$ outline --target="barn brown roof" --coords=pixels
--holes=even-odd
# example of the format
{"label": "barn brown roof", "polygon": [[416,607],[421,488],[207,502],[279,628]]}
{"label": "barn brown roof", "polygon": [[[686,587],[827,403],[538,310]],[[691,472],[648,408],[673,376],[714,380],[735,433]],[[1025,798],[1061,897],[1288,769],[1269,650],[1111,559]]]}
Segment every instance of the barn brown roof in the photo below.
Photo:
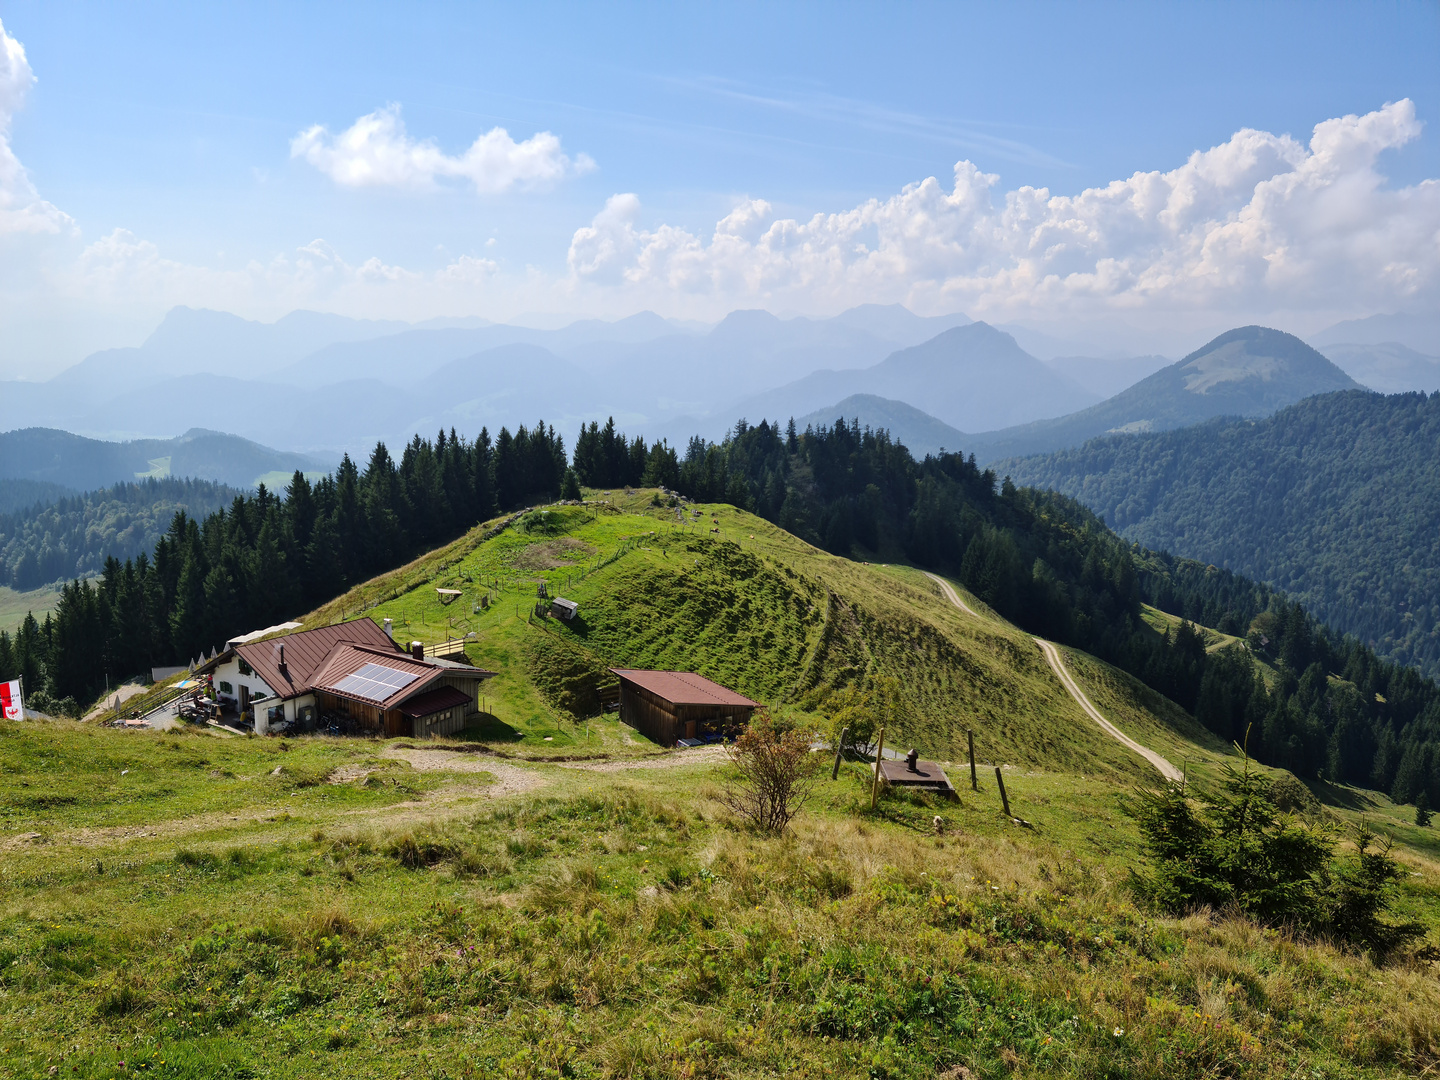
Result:
{"label": "barn brown roof", "polygon": [[693,672],[662,671],[612,668],[611,671],[623,681],[628,681],[674,704],[695,705],[716,705],[759,708],[761,704]]}
{"label": "barn brown roof", "polygon": [[402,713],[413,718],[423,717],[458,706],[465,706],[471,703],[471,697],[453,686],[442,686],[411,698],[400,704],[399,708]]}

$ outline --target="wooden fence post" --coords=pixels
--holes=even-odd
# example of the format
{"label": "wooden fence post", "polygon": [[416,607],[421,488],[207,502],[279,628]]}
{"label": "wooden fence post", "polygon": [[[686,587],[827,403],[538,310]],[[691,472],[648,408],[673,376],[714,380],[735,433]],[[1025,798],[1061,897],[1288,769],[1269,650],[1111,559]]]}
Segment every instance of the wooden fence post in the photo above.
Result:
{"label": "wooden fence post", "polygon": [[967,736],[969,751],[969,761],[972,787],[972,791],[978,791],[978,783],[976,769],[974,747],[973,730],[967,728]]}
{"label": "wooden fence post", "polygon": [[838,770],[843,750],[845,739],[848,734],[848,726],[842,730],[839,740],[837,742],[833,768],[832,769],[832,781],[838,778]]}
{"label": "wooden fence post", "polygon": [[883,756],[884,738],[885,730],[883,725],[879,731],[874,773],[872,784],[872,811],[876,809],[878,798],[878,788],[880,779],[881,763]]}
{"label": "wooden fence post", "polygon": [[1004,812],[1007,818],[1013,816],[1008,805],[1008,800],[1003,780],[1002,769],[998,766],[994,769],[1002,801]]}

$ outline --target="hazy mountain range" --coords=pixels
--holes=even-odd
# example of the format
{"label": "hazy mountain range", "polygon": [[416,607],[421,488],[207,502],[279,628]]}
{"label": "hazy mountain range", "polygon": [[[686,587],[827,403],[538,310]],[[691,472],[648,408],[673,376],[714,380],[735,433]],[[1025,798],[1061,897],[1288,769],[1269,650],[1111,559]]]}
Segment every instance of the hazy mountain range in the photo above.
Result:
{"label": "hazy mountain range", "polygon": [[[0,382],[0,430],[45,426],[110,440],[175,437],[196,428],[227,432],[287,452],[367,453],[377,439],[398,442],[451,425],[468,435],[545,418],[570,439],[581,422],[613,415],[622,429],[679,442],[696,433],[718,440],[735,420],[831,414],[851,399],[864,399],[863,422],[880,423],[910,415],[873,399],[901,403],[931,418],[903,426],[917,450],[951,444],[951,431],[968,433],[965,446],[988,458],[1066,445],[1131,424],[1161,428],[1200,420],[1222,408],[1257,416],[1304,389],[1314,393],[1349,385],[1333,376],[1282,388],[1263,376],[1244,388],[1231,379],[1179,398],[1163,409],[1154,379],[1174,365],[1159,356],[1121,357],[1023,326],[994,327],[957,314],[926,319],[900,306],[864,305],[828,319],[779,318],[765,311],[735,311],[713,327],[677,322],[646,312],[614,322],[583,320],[553,329],[487,323],[480,319],[442,320],[416,325],[298,311],[268,325],[225,313],[177,307],[141,347],[101,351],[45,382]],[[1440,387],[1430,348],[1440,334],[1432,317],[1400,314],[1338,324],[1317,337],[1337,364],[1365,385],[1387,391]],[[232,474],[219,479],[238,484],[254,479]]]}
{"label": "hazy mountain range", "polygon": [[[1060,416],[992,431],[965,431],[938,418],[939,408],[927,413],[901,401],[861,393],[803,415],[803,423],[833,422],[840,415],[872,427],[886,427],[898,441],[920,454],[942,447],[974,453],[981,462],[1078,446],[1097,436],[1172,430],[1220,416],[1257,417],[1316,394],[1359,388],[1357,383],[1324,356],[1294,336],[1262,327],[1243,327],[1227,332],[1178,362],[1170,364],[1103,402]],[[937,393],[931,395],[943,408],[944,396]],[[940,371],[932,367],[931,378],[940,381]]]}

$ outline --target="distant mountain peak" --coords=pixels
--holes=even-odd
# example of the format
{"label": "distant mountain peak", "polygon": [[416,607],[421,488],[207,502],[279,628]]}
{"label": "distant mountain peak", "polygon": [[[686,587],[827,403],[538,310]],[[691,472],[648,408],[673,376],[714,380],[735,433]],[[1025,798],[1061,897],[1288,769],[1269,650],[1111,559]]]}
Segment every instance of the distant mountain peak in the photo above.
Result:
{"label": "distant mountain peak", "polygon": [[714,332],[719,333],[722,329],[763,327],[767,327],[784,321],[765,309],[738,309],[729,313],[716,325]]}
{"label": "distant mountain peak", "polygon": [[1294,335],[1270,328],[1252,325],[1227,331],[1180,361],[1175,368],[1183,380],[1184,389],[1195,394],[1210,394],[1227,385],[1253,380],[1268,382],[1289,378],[1316,378],[1336,384],[1326,389],[1356,388],[1354,382],[1323,355]]}
{"label": "distant mountain peak", "polygon": [[1299,338],[1285,332],[1261,326],[1244,326],[1225,332],[1181,360],[1150,375],[1103,402],[1065,416],[978,436],[982,457],[988,460],[1077,446],[1098,435],[1164,431],[1197,423],[1219,416],[1261,417],[1310,396],[1361,388],[1349,375]]}

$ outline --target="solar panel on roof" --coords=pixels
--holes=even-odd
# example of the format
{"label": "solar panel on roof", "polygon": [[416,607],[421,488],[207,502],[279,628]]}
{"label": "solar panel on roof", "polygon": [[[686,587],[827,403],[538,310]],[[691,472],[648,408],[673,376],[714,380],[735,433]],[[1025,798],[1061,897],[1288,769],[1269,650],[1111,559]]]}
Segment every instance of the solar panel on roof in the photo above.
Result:
{"label": "solar panel on roof", "polygon": [[384,701],[419,678],[419,674],[400,670],[373,663],[367,663],[353,673],[333,684],[328,688],[339,692],[376,701]]}

